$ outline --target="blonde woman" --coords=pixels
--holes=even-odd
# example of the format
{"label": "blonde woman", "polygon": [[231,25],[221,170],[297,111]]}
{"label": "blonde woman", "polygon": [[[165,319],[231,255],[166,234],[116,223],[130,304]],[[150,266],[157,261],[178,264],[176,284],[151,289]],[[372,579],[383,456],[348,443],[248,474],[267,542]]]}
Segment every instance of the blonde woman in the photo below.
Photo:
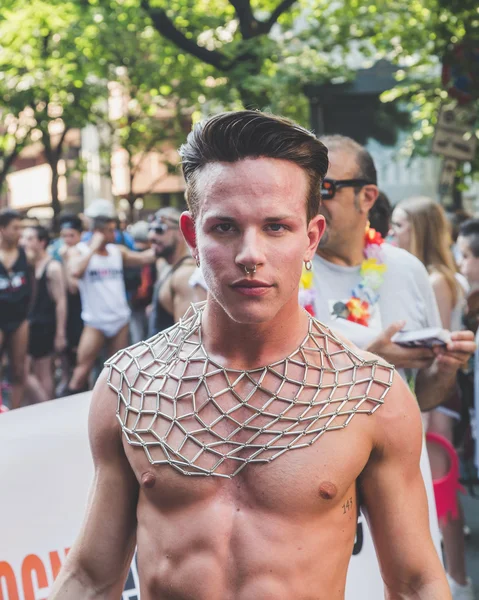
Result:
{"label": "blonde woman", "polygon": [[[467,282],[458,274],[451,249],[452,241],[449,226],[444,209],[432,199],[425,197],[414,197],[397,204],[392,214],[391,234],[397,245],[415,255],[427,268],[438,305],[443,327],[452,331],[462,329],[462,316],[465,306]],[[462,509],[458,520],[450,521],[442,527],[446,565],[453,598],[469,600],[474,598],[471,580],[466,575]],[[460,418],[460,401],[456,395],[446,406],[442,406],[427,415],[427,430],[442,435],[452,443],[453,437],[454,420]],[[442,452],[430,449],[429,456],[434,479],[446,474],[449,467],[448,459]]]}

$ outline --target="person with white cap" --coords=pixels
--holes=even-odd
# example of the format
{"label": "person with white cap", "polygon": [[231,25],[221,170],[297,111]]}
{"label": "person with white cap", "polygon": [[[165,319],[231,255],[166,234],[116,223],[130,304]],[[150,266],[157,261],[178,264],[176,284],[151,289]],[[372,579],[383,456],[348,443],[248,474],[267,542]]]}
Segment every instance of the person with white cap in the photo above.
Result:
{"label": "person with white cap", "polygon": [[68,255],[67,266],[70,275],[78,279],[82,308],[82,317],[84,325],[79,344],[77,356],[77,363],[65,395],[76,393],[85,390],[88,384],[88,378],[98,355],[106,343],[110,355],[127,346],[131,311],[127,301],[124,277],[124,267],[138,267],[156,262],[157,257],[153,249],[142,252],[133,252],[124,246],[114,243],[116,224],[114,217],[98,216],[94,220],[92,237],[88,245],[78,244],[75,249],[71,249]]}
{"label": "person with white cap", "polygon": [[[107,216],[117,221],[117,213],[113,201],[99,198],[91,202],[86,209],[84,214],[89,225],[88,230],[82,235],[82,241],[87,242],[92,238],[93,233],[91,229],[93,221],[97,216]],[[135,250],[135,244],[131,235],[126,231],[122,231],[117,227],[115,231],[114,243],[123,245],[132,250]]]}

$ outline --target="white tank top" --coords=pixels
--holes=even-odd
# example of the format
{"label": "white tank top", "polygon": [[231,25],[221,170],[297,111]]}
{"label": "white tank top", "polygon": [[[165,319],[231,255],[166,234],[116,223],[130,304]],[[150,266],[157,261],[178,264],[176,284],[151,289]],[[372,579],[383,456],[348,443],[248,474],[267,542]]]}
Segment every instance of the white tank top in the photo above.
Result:
{"label": "white tank top", "polygon": [[[114,244],[107,244],[106,249],[109,255],[103,256],[95,253],[91,257],[84,275],[79,281],[79,288],[82,306],[82,318],[84,322],[94,327],[104,324],[111,324],[123,321],[127,321],[131,313],[128,305],[123,275],[123,261],[120,249]],[[90,251],[87,245],[80,243],[76,247],[82,254],[86,254]]]}

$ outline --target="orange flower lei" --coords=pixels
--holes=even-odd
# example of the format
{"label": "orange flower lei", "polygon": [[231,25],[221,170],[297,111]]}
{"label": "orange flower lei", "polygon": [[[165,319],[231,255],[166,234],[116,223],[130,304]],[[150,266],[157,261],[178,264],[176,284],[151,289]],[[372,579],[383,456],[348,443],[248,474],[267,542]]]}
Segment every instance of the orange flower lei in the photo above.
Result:
{"label": "orange flower lei", "polygon": [[[371,228],[368,223],[365,233],[364,259],[361,265],[360,272],[361,281],[352,291],[351,298],[345,303],[337,302],[334,309],[337,316],[368,327],[371,316],[371,309],[379,300],[378,290],[382,285],[387,268],[382,259],[382,247],[384,240],[379,232]],[[313,272],[304,270],[300,282],[299,302],[312,316],[316,316],[314,307],[315,293]]]}

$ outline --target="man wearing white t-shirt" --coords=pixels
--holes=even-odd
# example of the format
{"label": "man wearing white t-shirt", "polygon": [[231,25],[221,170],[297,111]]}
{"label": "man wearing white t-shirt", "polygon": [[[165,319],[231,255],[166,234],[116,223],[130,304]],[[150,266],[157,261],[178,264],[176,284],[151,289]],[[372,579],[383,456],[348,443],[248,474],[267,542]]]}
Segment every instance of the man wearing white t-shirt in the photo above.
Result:
{"label": "man wearing white t-shirt", "polygon": [[[312,309],[320,320],[345,336],[358,346],[381,356],[396,367],[402,376],[413,385],[421,410],[429,410],[444,402],[455,383],[458,368],[466,362],[475,349],[473,333],[464,331],[453,332],[448,347],[424,348],[403,348],[390,340],[399,330],[412,331],[430,327],[442,327],[435,298],[426,269],[417,258],[405,251],[387,244],[367,244],[368,214],[378,195],[376,171],[372,158],[364,148],[349,138],[341,136],[327,136],[321,140],[328,147],[330,164],[327,176],[323,183],[321,212],[327,220],[327,231],[321,241],[313,262],[313,283],[310,293],[314,299]],[[368,267],[364,260],[374,256],[376,268]],[[371,300],[364,304],[353,301],[358,298]]]}
{"label": "man wearing white t-shirt", "polygon": [[82,242],[68,251],[65,264],[70,275],[78,279],[82,308],[82,318],[84,325],[78,348],[77,363],[68,387],[67,394],[78,393],[86,388],[89,375],[98,355],[106,344],[109,356],[128,345],[128,334],[131,311],[128,305],[124,280],[124,266],[141,266],[155,262],[157,257],[153,249],[137,252],[130,251],[125,246],[114,243],[116,224],[114,219],[106,216],[99,216],[94,219],[93,235],[88,245]]}
{"label": "man wearing white t-shirt", "polygon": [[442,403],[454,384],[457,370],[475,350],[473,335],[468,331],[452,332],[452,343],[444,348],[404,348],[392,342],[391,337],[400,330],[412,331],[428,327],[442,327],[437,306],[425,267],[412,255],[388,244],[381,245],[382,262],[385,266],[382,283],[376,292],[378,299],[370,305],[367,326],[352,321],[339,309],[352,297],[354,288],[361,282],[361,266],[364,260],[365,232],[368,222],[368,214],[378,195],[375,167],[371,157],[365,149],[351,139],[340,136],[328,136],[323,140],[329,150],[330,167],[323,188],[323,199],[321,211],[327,222],[327,232],[321,241],[314,262],[314,275],[315,311],[319,319],[337,330],[360,347],[380,355],[398,368],[404,377],[406,370],[414,370],[416,395],[422,410],[428,410]]}

